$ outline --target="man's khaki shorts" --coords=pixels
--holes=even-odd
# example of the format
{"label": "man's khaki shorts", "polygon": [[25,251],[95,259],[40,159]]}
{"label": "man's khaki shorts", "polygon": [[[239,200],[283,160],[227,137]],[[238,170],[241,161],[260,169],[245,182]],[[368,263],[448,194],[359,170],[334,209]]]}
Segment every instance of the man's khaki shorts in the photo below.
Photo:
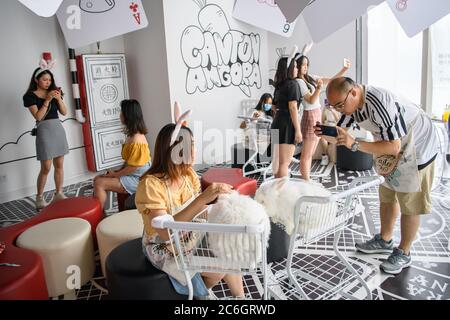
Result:
{"label": "man's khaki shorts", "polygon": [[419,178],[421,182],[421,192],[414,192],[408,193],[396,192],[381,185],[379,188],[379,198],[381,203],[394,203],[398,202],[400,206],[401,212],[404,215],[419,215],[431,213],[432,204],[431,203],[431,190],[434,177],[434,161],[423,169],[419,171]]}

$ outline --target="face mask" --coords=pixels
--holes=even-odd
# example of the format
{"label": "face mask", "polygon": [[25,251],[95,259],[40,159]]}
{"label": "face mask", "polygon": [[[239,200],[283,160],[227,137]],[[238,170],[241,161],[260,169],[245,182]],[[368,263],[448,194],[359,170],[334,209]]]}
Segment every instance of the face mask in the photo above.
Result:
{"label": "face mask", "polygon": [[272,109],[272,105],[270,104],[264,104],[263,108],[265,112],[267,112],[271,110]]}

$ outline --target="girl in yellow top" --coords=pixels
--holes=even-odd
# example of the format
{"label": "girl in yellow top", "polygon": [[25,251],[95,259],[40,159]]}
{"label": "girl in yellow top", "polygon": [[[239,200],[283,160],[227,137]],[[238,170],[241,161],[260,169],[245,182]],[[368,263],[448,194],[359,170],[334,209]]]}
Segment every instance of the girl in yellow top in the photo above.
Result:
{"label": "girl in yellow top", "polygon": [[[232,186],[225,184],[213,184],[202,193],[199,179],[192,167],[194,160],[194,142],[192,133],[189,128],[182,126],[178,134],[175,132],[176,124],[169,124],[162,128],[157,137],[156,142],[153,162],[149,171],[142,177],[137,189],[135,201],[138,210],[142,215],[144,224],[143,245],[143,250],[148,260],[157,268],[167,273],[176,291],[181,294],[188,294],[187,283],[183,273],[178,270],[173,257],[170,253],[170,243],[167,229],[153,229],[151,225],[152,218],[171,213],[176,221],[191,221],[198,214],[207,208],[207,204],[213,202],[219,194],[231,192]],[[240,297],[244,296],[242,277],[238,275],[209,273],[204,272],[193,276],[192,281],[195,297],[204,297],[209,295],[208,289],[214,287],[222,278],[226,282],[233,296]]]}
{"label": "girl in yellow top", "polygon": [[140,104],[135,100],[123,100],[121,103],[121,112],[120,117],[121,121],[125,126],[124,131],[127,137],[125,142],[122,147],[122,157],[125,162],[124,167],[117,171],[109,171],[106,175],[97,176],[94,180],[94,196],[100,200],[102,208],[107,197],[107,191],[134,194],[136,190],[140,178],[150,167],[150,160],[151,160],[149,147],[145,135],[147,132]]}

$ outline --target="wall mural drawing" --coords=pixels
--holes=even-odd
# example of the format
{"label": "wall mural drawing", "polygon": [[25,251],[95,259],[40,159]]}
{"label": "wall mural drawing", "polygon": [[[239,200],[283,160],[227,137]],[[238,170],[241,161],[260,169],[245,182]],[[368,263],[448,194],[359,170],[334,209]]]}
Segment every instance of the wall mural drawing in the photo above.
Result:
{"label": "wall mural drawing", "polygon": [[261,72],[259,63],[261,39],[260,35],[252,33],[246,34],[240,31],[231,29],[227,18],[222,8],[215,4],[206,4],[206,0],[193,0],[200,8],[198,15],[199,26],[193,25],[186,27],[182,33],[180,44],[182,58],[187,68],[186,85],[186,91],[189,95],[199,91],[203,93],[216,87],[221,88],[233,86],[239,87],[246,96],[251,97],[251,87],[261,88],[262,82]]}

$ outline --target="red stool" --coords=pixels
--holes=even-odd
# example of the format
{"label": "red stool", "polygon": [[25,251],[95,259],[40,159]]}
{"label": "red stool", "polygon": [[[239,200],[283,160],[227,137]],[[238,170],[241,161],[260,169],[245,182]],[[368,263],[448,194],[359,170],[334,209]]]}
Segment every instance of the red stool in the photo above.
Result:
{"label": "red stool", "polygon": [[103,216],[103,212],[100,203],[96,198],[87,197],[65,199],[52,204],[45,208],[37,215],[23,222],[7,227],[0,229],[0,241],[4,241],[6,245],[6,249],[0,256],[0,263],[10,263],[19,264],[21,267],[0,267],[0,300],[29,300],[48,299],[48,295],[42,261],[40,256],[35,252],[15,246],[15,241],[20,234],[32,226],[53,219],[69,217],[77,217],[87,220],[91,225],[94,238],[96,228]]}
{"label": "red stool", "polygon": [[210,168],[202,175],[201,180],[202,191],[204,191],[207,187],[213,183],[226,183],[231,185],[238,192],[243,195],[254,196],[256,192],[257,186],[257,181],[254,179],[243,177],[242,169],[236,168]]}

